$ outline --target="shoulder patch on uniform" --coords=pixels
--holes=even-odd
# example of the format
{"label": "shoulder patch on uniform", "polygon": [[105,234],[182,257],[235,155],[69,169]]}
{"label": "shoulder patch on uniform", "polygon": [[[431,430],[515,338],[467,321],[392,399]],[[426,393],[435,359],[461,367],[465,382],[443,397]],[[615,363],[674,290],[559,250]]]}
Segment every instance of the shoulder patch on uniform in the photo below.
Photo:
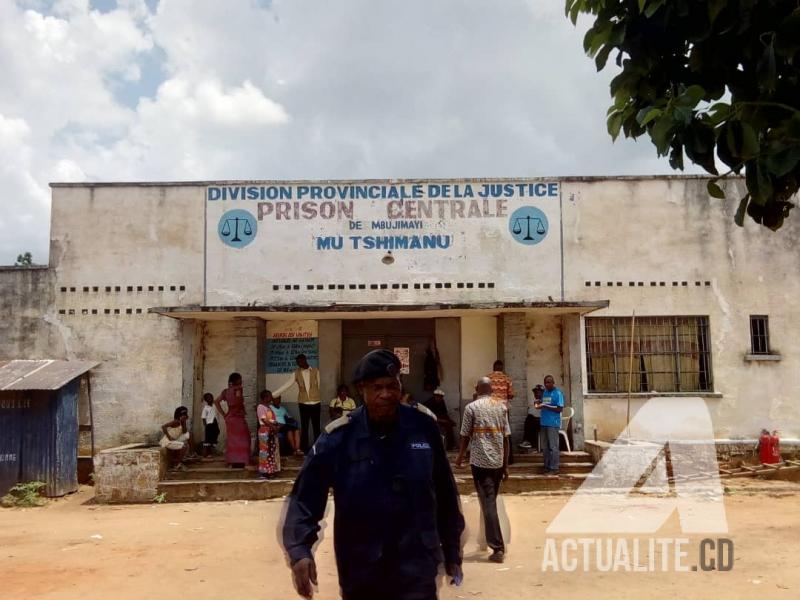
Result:
{"label": "shoulder patch on uniform", "polygon": [[329,423],[325,426],[325,432],[329,434],[350,422],[349,416],[342,416]]}
{"label": "shoulder patch on uniform", "polygon": [[425,414],[431,418],[435,421],[437,421],[437,418],[435,414],[429,409],[422,404],[420,403],[416,405],[417,410],[421,413]]}

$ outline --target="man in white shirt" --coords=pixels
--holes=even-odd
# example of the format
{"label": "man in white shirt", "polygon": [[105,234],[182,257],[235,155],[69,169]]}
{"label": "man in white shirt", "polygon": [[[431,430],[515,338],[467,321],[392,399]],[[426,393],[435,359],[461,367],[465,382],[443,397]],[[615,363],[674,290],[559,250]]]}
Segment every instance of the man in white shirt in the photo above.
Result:
{"label": "man in white shirt", "polygon": [[208,458],[214,453],[220,431],[217,419],[217,412],[213,403],[214,399],[213,395],[209,393],[205,393],[203,398],[205,404],[201,414],[201,418],[204,424],[204,431],[203,454],[204,458]]}
{"label": "man in white shirt", "polygon": [[[278,397],[294,385],[298,385],[298,405],[300,415],[301,447],[304,453],[315,442],[320,433],[320,411],[321,407],[319,377],[319,370],[310,366],[305,354],[299,354],[296,358],[297,368],[289,379],[277,389],[272,392],[273,397]],[[313,436],[309,445],[308,438],[309,425],[313,426]]]}

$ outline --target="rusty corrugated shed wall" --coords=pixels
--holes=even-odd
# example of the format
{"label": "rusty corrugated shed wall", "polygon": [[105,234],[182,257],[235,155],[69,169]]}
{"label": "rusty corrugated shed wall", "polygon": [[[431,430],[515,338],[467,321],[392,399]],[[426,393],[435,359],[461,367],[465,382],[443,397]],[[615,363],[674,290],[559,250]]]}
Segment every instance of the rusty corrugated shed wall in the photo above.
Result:
{"label": "rusty corrugated shed wall", "polygon": [[4,495],[11,487],[20,481],[20,469],[21,447],[24,425],[24,407],[30,403],[29,398],[21,392],[0,392],[0,495]]}
{"label": "rusty corrugated shed wall", "polygon": [[0,392],[0,429],[2,433],[0,447],[5,454],[16,456],[16,461],[0,462],[0,493],[4,493],[17,482],[41,481],[46,483],[43,494],[51,497],[64,495],[77,490],[77,454],[78,432],[77,404],[80,378],[75,378],[57,391]]}

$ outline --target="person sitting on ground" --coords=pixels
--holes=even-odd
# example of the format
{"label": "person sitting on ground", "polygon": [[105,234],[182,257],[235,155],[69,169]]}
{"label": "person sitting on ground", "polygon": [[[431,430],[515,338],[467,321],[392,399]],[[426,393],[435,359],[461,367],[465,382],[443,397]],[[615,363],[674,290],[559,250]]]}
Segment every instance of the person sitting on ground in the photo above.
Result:
{"label": "person sitting on ground", "polygon": [[439,427],[445,442],[445,446],[447,450],[452,450],[455,446],[454,426],[455,422],[450,418],[445,400],[445,395],[443,390],[437,388],[430,399],[423,404],[436,416]]}
{"label": "person sitting on ground", "polygon": [[188,408],[181,406],[174,410],[174,419],[162,425],[161,430],[164,434],[160,442],[160,446],[166,449],[170,467],[175,470],[185,470],[186,468],[182,463],[189,449],[189,441],[190,437],[188,429]]}
{"label": "person sitting on ground", "polygon": [[282,404],[281,396],[273,396],[269,390],[262,390],[261,397],[269,397],[271,407],[279,427],[279,435],[281,450],[281,454],[294,454],[301,457],[303,453],[300,449],[300,430],[297,422]]}
{"label": "person sitting on ground", "polygon": [[341,384],[337,389],[337,396],[330,401],[329,408],[329,414],[331,421],[343,416],[347,415],[356,408],[355,400],[349,396],[349,389],[347,385]]}

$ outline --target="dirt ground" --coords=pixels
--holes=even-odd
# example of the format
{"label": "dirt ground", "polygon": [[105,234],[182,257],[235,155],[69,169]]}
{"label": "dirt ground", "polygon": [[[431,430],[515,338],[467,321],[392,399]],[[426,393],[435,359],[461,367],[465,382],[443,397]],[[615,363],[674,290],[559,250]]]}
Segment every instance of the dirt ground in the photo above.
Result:
{"label": "dirt ground", "polygon": [[[9,599],[136,599],[162,596],[198,599],[293,599],[290,575],[275,537],[283,503],[279,501],[123,506],[93,505],[91,487],[83,490],[39,509],[0,509],[0,596]],[[568,499],[563,496],[507,496],[504,501],[513,531],[505,565],[486,562],[486,553],[477,550],[476,535],[478,516],[476,497],[463,496],[465,516],[470,530],[465,548],[465,580],[460,589],[442,585],[440,598],[520,599],[546,595],[550,598],[700,598],[799,598],[800,592],[800,495],[734,493],[725,497],[729,534],[735,545],[734,568],[728,572],[635,573],[618,572],[541,572],[546,526]],[[319,586],[315,599],[339,598],[330,529],[317,550]],[[689,537],[681,534],[677,517],[673,515],[656,537]]]}

